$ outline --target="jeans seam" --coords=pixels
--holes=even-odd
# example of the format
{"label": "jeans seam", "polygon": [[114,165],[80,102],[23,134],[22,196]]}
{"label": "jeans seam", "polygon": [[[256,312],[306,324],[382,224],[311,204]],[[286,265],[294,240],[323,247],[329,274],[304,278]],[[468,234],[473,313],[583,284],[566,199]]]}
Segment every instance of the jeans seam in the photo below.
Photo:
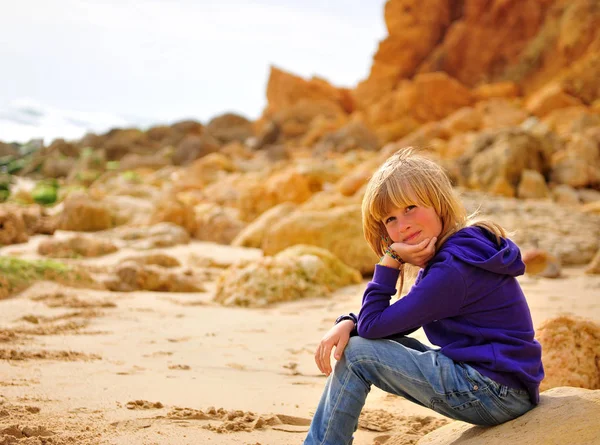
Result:
{"label": "jeans seam", "polygon": [[504,406],[501,399],[493,392],[495,391],[488,391],[489,394],[492,401],[499,409],[512,418],[516,418],[514,417],[521,415],[511,410]]}
{"label": "jeans seam", "polygon": [[[401,372],[396,369],[387,366],[376,360],[368,359],[357,359],[352,363],[347,366],[351,368],[356,364],[365,363],[369,362],[370,363],[377,363],[383,368],[396,374],[400,375],[406,379],[412,382],[416,383],[423,384],[422,380],[414,379]],[[435,393],[441,395],[445,395],[445,393],[438,393],[431,385],[427,385],[432,388]]]}
{"label": "jeans seam", "polygon": [[[341,388],[338,394],[339,394],[335,404],[333,408],[334,413],[342,399],[342,395],[344,391],[346,385],[349,379],[350,379],[351,373],[349,372],[341,386]],[[323,439],[321,442],[321,445],[325,444],[330,428],[332,417],[333,416],[329,416],[329,418],[327,422],[327,427],[324,434]],[[348,366],[349,370],[351,368],[351,364],[349,364]]]}

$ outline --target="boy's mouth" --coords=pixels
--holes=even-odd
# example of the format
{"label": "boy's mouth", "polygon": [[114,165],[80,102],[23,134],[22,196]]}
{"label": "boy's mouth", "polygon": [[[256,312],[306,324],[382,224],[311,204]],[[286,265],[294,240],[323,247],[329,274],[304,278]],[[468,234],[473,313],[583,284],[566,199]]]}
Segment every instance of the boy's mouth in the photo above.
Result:
{"label": "boy's mouth", "polygon": [[405,237],[404,242],[407,242],[413,240],[419,235],[420,235],[421,231],[419,231],[412,234],[406,238]]}

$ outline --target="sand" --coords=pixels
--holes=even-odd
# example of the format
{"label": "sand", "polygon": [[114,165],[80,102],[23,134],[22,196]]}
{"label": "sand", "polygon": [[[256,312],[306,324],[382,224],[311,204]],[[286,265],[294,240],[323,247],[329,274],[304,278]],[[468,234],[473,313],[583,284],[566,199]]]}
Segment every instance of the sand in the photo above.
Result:
{"label": "sand", "polygon": [[[216,264],[227,264],[239,258],[259,258],[262,251],[195,241],[189,244],[143,252],[170,254],[203,279],[204,292],[175,293],[139,291],[117,292],[71,288],[51,282],[38,282],[21,293],[0,302],[0,444],[149,444],[301,445],[325,382],[313,361],[313,351],[338,314],[358,310],[365,282],[337,290],[332,298],[295,301],[259,309],[223,307],[213,302],[215,271],[200,270],[198,258],[212,258]],[[561,279],[522,277],[520,281],[530,303],[535,325],[565,312],[600,322],[600,276],[585,275],[582,268],[565,268]],[[446,423],[441,415],[373,388],[356,434],[355,445],[383,444],[394,435],[393,444],[411,444],[427,432]],[[35,236],[27,243],[0,248],[0,255],[17,255],[22,258],[36,258],[37,244],[45,237]],[[121,248],[117,253],[94,259],[81,259],[79,263],[110,269],[121,259],[141,252]],[[422,330],[415,335],[424,341]]]}

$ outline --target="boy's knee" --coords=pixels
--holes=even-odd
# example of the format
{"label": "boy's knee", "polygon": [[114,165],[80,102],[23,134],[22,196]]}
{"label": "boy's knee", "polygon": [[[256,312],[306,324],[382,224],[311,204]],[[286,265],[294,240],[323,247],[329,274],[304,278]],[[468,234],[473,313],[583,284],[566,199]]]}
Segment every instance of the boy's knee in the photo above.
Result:
{"label": "boy's knee", "polygon": [[365,339],[359,336],[355,336],[350,338],[348,343],[344,351],[344,357],[349,364],[369,356],[369,353],[372,349],[372,344],[373,340]]}

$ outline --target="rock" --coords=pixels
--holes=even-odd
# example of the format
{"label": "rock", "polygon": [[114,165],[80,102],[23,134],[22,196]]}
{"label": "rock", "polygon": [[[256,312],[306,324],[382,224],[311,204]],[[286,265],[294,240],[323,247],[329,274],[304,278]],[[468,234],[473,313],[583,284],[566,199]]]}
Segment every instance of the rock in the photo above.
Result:
{"label": "rock", "polygon": [[78,193],[73,193],[67,197],[63,203],[63,209],[59,217],[58,226],[61,230],[80,231],[98,231],[108,229],[114,226],[113,219],[111,211],[106,204],[101,201],[95,200],[88,196]]}
{"label": "rock", "polygon": [[[139,192],[140,197],[131,196],[113,195],[109,195],[103,198],[102,202],[111,209],[115,226],[130,225],[136,226],[143,225],[148,225],[150,220],[156,209],[152,202],[153,196],[148,197]],[[129,192],[136,193],[142,190],[135,190],[133,186]]]}
{"label": "rock", "polygon": [[586,267],[585,272],[586,274],[595,275],[600,275],[600,248],[588,266]]}
{"label": "rock", "polygon": [[196,219],[196,229],[193,234],[194,238],[205,241],[209,241],[221,244],[230,244],[232,241],[247,224],[238,218],[239,211],[237,209],[222,207],[211,203],[198,205],[194,208]]}
{"label": "rock", "polygon": [[329,251],[313,246],[297,245],[281,252],[273,257],[266,257],[256,261],[243,261],[233,265],[222,273],[218,279],[214,300],[226,306],[263,307],[273,303],[308,298],[328,297],[336,289],[345,285],[356,284],[361,281],[361,276],[357,271],[347,266]]}
{"label": "rock", "polygon": [[566,315],[544,321],[536,330],[536,337],[542,346],[542,359],[546,375],[540,386],[541,391],[560,386],[570,386],[595,390],[600,389],[600,325],[596,322],[578,317]]}
{"label": "rock", "polygon": [[322,210],[295,212],[283,218],[266,232],[263,239],[262,249],[266,255],[273,255],[295,244],[307,244],[327,249],[351,267],[358,270],[363,274],[372,273],[378,259],[364,240],[362,229],[361,205],[352,205],[344,207]]}
{"label": "rock", "polygon": [[151,265],[142,265],[136,262],[128,261],[118,265],[115,272],[117,279],[108,280],[105,284],[108,289],[114,291],[126,292],[139,290],[143,290],[159,292],[196,292],[205,291],[202,286],[194,282],[192,278],[178,273],[165,271],[163,268]]}
{"label": "rock", "polygon": [[503,129],[520,125],[529,117],[528,113],[522,109],[519,103],[513,100],[502,98],[495,98],[489,100],[480,102],[475,105],[475,109],[481,114],[481,128],[490,130]]}
{"label": "rock", "polygon": [[466,85],[473,86],[498,76],[509,66],[517,62],[521,52],[537,33],[543,21],[547,6],[535,0],[507,4],[497,0],[484,4],[477,2],[454,3],[456,18],[450,25],[441,42],[429,55],[419,68],[419,72],[444,71]]}
{"label": "rock", "polygon": [[373,173],[372,169],[361,168],[359,167],[348,174],[342,177],[336,184],[336,189],[344,196],[352,196],[366,184],[372,175]]}
{"label": "rock", "polygon": [[44,206],[38,205],[29,205],[25,207],[18,206],[10,207],[6,205],[4,207],[11,208],[20,214],[25,224],[27,232],[30,236],[37,234],[44,234],[51,235],[56,231],[57,219],[54,215],[49,215],[47,210]]}
{"label": "rock", "polygon": [[383,97],[392,92],[397,85],[399,80],[413,77],[419,65],[430,53],[443,35],[450,22],[450,13],[448,2],[440,0],[417,1],[391,0],[386,3],[384,13],[388,36],[380,42],[377,51],[374,56],[370,74],[368,78],[357,86],[353,93],[358,108],[365,109],[379,101]]}
{"label": "rock", "polygon": [[352,121],[336,131],[325,135],[315,147],[313,151],[315,155],[322,155],[333,152],[344,153],[359,149],[375,151],[379,149],[380,145],[376,135],[361,121]]}
{"label": "rock", "polygon": [[0,276],[6,278],[0,281],[0,295],[7,296],[21,291],[36,282],[41,281],[53,281],[71,287],[98,289],[102,288],[90,275],[84,268],[79,266],[66,264],[55,260],[26,260],[9,256],[0,256]]}
{"label": "rock", "polygon": [[576,190],[572,187],[568,185],[564,184],[560,184],[553,188],[552,193],[553,200],[558,204],[562,204],[574,206],[579,206],[580,202],[579,196]]}
{"label": "rock", "polygon": [[258,182],[246,184],[246,187],[239,191],[239,196],[237,206],[240,210],[240,218],[244,221],[251,221],[264,212],[278,204],[285,202],[300,203],[304,202],[309,199],[313,192],[309,179],[306,175],[299,173],[297,169],[293,167],[276,173],[269,177],[262,183]]}
{"label": "rock", "polygon": [[448,139],[458,134],[472,131],[476,131],[480,129],[483,122],[483,117],[480,111],[475,109],[474,107],[463,107],[454,112],[440,122],[440,128],[442,132],[439,136]]}
{"label": "rock", "polygon": [[177,224],[183,228],[191,235],[195,233],[198,227],[198,225],[193,207],[181,201],[175,196],[164,195],[158,202],[154,212],[150,219],[150,224],[169,223]]}
{"label": "rock", "polygon": [[38,254],[46,256],[56,258],[96,257],[106,255],[117,251],[118,249],[112,242],[85,236],[74,236],[66,239],[49,239],[41,241],[38,245]]}
{"label": "rock", "polygon": [[506,196],[515,196],[517,187],[524,170],[529,169],[545,174],[549,167],[549,161],[552,148],[551,144],[544,138],[523,130],[510,128],[481,134],[458,160],[461,174],[460,182],[468,187]]}
{"label": "rock", "polygon": [[270,115],[270,117],[280,129],[280,141],[286,141],[300,139],[303,143],[312,142],[328,132],[338,130],[347,120],[347,116],[342,108],[337,104],[329,101],[301,99],[288,106]]}
{"label": "rock", "polygon": [[0,245],[8,245],[28,242],[29,238],[25,224],[20,212],[16,211],[16,210],[6,206],[0,206]]}
{"label": "rock", "polygon": [[592,126],[600,124],[595,122],[588,122],[591,120],[596,121],[600,119],[598,116],[591,114],[587,107],[581,106],[573,106],[554,110],[546,115],[541,121],[549,130],[566,139],[575,133],[581,133],[586,129]]}
{"label": "rock", "polygon": [[557,257],[544,250],[538,249],[532,249],[524,252],[522,257],[526,267],[526,272],[530,275],[539,276],[547,278],[556,278],[561,276],[561,267],[560,262]]}
{"label": "rock", "polygon": [[138,250],[145,250],[163,247],[169,247],[181,244],[188,244],[190,241],[190,237],[187,231],[182,227],[173,223],[168,223],[164,222],[148,227],[126,227],[115,229],[98,234],[110,238],[116,238],[122,241],[125,246],[131,248]]}
{"label": "rock", "polygon": [[600,201],[593,201],[595,202],[590,202],[585,204],[581,206],[581,211],[585,213],[595,214],[600,216]]}
{"label": "rock", "polygon": [[106,155],[107,160],[112,161],[119,160],[129,153],[145,154],[150,153],[158,149],[158,145],[149,139],[146,133],[138,129],[132,128],[127,129],[115,129],[111,130],[105,135],[105,139],[101,147]]}
{"label": "rock", "polygon": [[157,170],[172,164],[172,147],[167,147],[153,154],[146,155],[133,153],[124,155],[122,159],[120,160],[118,169],[121,171],[134,170],[142,168],[148,168]]}
{"label": "rock", "polygon": [[227,113],[214,118],[207,124],[206,129],[207,132],[218,140],[219,140],[221,144],[225,144],[236,141],[243,142],[254,135],[252,122],[242,116],[232,113]]}
{"label": "rock", "polygon": [[522,199],[542,199],[547,198],[551,195],[546,183],[545,179],[541,173],[537,171],[525,169],[522,173],[517,190],[517,196]]}
{"label": "rock", "polygon": [[600,201],[600,191],[592,189],[578,189],[577,192],[579,198],[582,203],[585,204],[592,203]]}
{"label": "rock", "polygon": [[479,85],[472,90],[475,100],[479,101],[483,101],[494,98],[515,98],[520,96],[520,88],[518,84],[510,81],[505,81],[503,82],[497,82],[488,84],[488,83]]}
{"label": "rock", "polygon": [[19,152],[18,148],[14,145],[12,144],[8,144],[0,141],[0,157],[10,156],[11,157],[15,157],[19,156]]}
{"label": "rock", "polygon": [[61,138],[53,140],[49,147],[46,150],[47,153],[55,153],[66,157],[75,158],[79,157],[81,149],[77,145],[73,143],[68,142]]}
{"label": "rock", "polygon": [[539,405],[524,415],[513,420],[498,426],[487,428],[472,425],[462,422],[453,422],[430,433],[419,440],[416,445],[505,445],[509,443],[513,445],[540,445],[555,444],[586,445],[596,443],[600,433],[600,424],[597,420],[600,416],[600,391],[594,391],[578,388],[562,387],[552,389],[541,394]]}
{"label": "rock", "polygon": [[208,134],[204,133],[200,135],[191,134],[184,137],[177,145],[173,154],[173,163],[176,165],[184,165],[189,163],[210,153],[217,152],[221,146],[219,140]]}
{"label": "rock", "polygon": [[255,150],[259,150],[271,145],[275,144],[278,140],[281,132],[280,126],[275,122],[271,120],[264,120],[259,127],[257,136],[253,139],[249,145]]}
{"label": "rock", "polygon": [[580,106],[584,104],[578,99],[566,93],[562,85],[557,82],[552,82],[536,92],[529,97],[525,105],[525,109],[540,118],[557,109],[573,106]]}
{"label": "rock", "polygon": [[267,85],[266,94],[268,103],[264,113],[264,117],[270,117],[281,111],[296,105],[299,101],[312,102],[329,103],[333,108],[338,109],[343,113],[351,112],[354,105],[348,90],[341,88],[337,88],[333,86],[325,80],[317,77],[307,80],[272,66],[270,70],[269,79]]}
{"label": "rock", "polygon": [[163,253],[153,253],[146,255],[141,255],[130,257],[125,258],[120,262],[121,264],[129,262],[133,262],[137,264],[145,266],[150,265],[154,265],[159,266],[165,268],[172,268],[181,266],[181,263],[175,258]]}
{"label": "rock", "polygon": [[552,202],[539,200],[533,201],[524,201],[506,198],[474,191],[462,190],[461,195],[468,212],[471,213],[477,210],[482,218],[491,219],[513,233],[511,237],[519,246],[523,252],[543,246],[545,250],[554,254],[563,266],[588,264],[600,247],[600,215],[589,214],[583,213],[569,206],[558,206]]}
{"label": "rock", "polygon": [[566,184],[576,188],[579,187],[586,187],[600,183],[600,156],[599,143],[593,139],[584,135],[574,134],[564,150],[554,154],[551,159],[552,168],[550,176],[553,181],[560,184]]}
{"label": "rock", "polygon": [[419,74],[411,81],[403,81],[394,92],[386,96],[366,110],[366,121],[375,131],[382,143],[399,139],[407,135],[422,123],[440,120],[463,107],[471,105],[472,101],[471,91],[455,79],[442,72]]}
{"label": "rock", "polygon": [[288,202],[284,202],[264,212],[239,232],[231,242],[232,246],[260,248],[262,244],[265,233],[275,224],[283,218],[293,212],[299,205]]}
{"label": "rock", "polygon": [[210,153],[188,165],[183,171],[179,171],[175,174],[174,187],[178,190],[202,189],[207,185],[223,178],[229,173],[236,171],[237,169],[231,159],[221,153]]}

